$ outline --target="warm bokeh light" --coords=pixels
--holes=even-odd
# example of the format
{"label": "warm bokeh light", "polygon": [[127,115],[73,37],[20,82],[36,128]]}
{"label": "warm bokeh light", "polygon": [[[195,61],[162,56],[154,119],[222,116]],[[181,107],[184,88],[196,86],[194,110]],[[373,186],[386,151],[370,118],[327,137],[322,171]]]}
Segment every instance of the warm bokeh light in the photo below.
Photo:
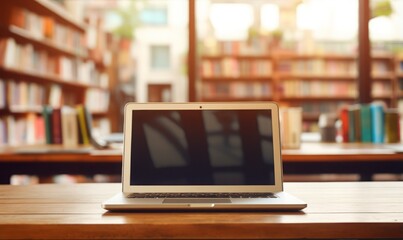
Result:
{"label": "warm bokeh light", "polygon": [[220,3],[216,4],[212,4],[210,10],[210,19],[215,31],[215,35],[218,40],[245,40],[247,37],[249,27],[253,24],[253,10],[251,6],[247,4],[240,4],[236,3],[232,4],[223,4]]}
{"label": "warm bokeh light", "polygon": [[261,17],[261,25],[263,29],[271,31],[279,28],[279,25],[280,13],[278,5],[274,4],[264,4],[261,9],[261,13],[260,11]]}

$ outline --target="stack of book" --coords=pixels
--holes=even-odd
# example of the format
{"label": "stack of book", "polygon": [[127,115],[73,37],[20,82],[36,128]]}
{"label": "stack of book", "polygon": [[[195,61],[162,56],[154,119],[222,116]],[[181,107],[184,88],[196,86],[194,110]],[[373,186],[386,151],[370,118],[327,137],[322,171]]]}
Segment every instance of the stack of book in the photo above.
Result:
{"label": "stack of book", "polygon": [[50,106],[44,106],[43,113],[46,141],[47,144],[62,144],[66,146],[76,146],[79,144],[89,145],[91,137],[91,118],[86,108],[82,104],[75,107],[63,106],[60,108],[53,108]]}
{"label": "stack of book", "polygon": [[92,124],[92,120],[91,116],[84,105],[78,105],[75,107],[65,106],[57,107],[53,107],[49,105],[44,105],[42,115],[34,113],[28,113],[26,118],[18,118],[14,116],[8,116],[0,118],[0,145],[14,145],[37,144],[62,144],[67,147],[74,147],[80,144],[87,145],[91,144]]}
{"label": "stack of book", "polygon": [[341,133],[344,142],[385,143],[396,143],[400,142],[399,119],[400,118],[398,110],[387,108],[382,104],[374,103],[370,104],[359,104],[351,105],[342,109],[340,113],[340,119],[342,123],[342,128]]}

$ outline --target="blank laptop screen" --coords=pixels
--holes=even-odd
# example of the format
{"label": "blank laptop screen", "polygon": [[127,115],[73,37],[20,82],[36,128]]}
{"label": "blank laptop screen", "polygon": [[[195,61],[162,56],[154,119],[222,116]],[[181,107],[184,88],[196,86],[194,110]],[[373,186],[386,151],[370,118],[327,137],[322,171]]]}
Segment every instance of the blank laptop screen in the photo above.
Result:
{"label": "blank laptop screen", "polygon": [[274,185],[274,170],[272,124],[271,110],[133,110],[132,115],[132,124],[130,185]]}

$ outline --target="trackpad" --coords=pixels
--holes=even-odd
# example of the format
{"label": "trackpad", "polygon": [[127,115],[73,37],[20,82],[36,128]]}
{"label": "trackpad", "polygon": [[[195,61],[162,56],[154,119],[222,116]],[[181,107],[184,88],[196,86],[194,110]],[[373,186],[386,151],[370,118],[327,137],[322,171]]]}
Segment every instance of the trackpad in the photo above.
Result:
{"label": "trackpad", "polygon": [[212,199],[210,198],[182,198],[166,198],[168,199],[164,199],[163,202],[165,204],[205,204],[224,203],[231,203],[231,200],[227,198]]}

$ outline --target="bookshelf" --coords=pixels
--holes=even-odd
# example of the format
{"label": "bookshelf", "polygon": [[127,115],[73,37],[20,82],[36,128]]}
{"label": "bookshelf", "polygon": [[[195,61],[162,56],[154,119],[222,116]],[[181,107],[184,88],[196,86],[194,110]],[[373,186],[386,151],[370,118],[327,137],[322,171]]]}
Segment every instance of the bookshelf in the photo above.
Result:
{"label": "bookshelf", "polygon": [[273,61],[271,56],[236,55],[227,54],[202,57],[202,68],[203,96],[203,101],[217,101],[229,99],[246,100],[273,100],[273,79],[272,75]]}
{"label": "bookshelf", "polygon": [[395,63],[396,81],[396,87],[397,105],[398,107],[400,112],[402,112],[403,110],[403,56],[401,55],[400,55],[396,57]]}
{"label": "bookshelf", "polygon": [[[277,51],[269,53],[261,51],[254,55],[247,51],[242,43],[236,43],[229,47],[228,44],[218,44],[216,48],[201,57],[201,65],[202,101],[238,101],[271,100],[279,102],[281,106],[297,106],[303,108],[304,131],[318,131],[317,124],[320,113],[337,112],[342,106],[352,104],[357,101],[358,95],[357,83],[358,73],[357,61],[358,57],[354,54],[301,54],[289,51],[285,52]],[[402,90],[396,91],[398,85],[403,90],[403,62],[396,60],[395,56],[390,54],[376,55],[372,56],[372,90],[371,99],[384,101],[390,107],[396,107],[398,96],[403,97]]]}
{"label": "bookshelf", "polygon": [[402,98],[403,96],[403,56],[398,56],[396,59],[396,69],[395,67],[397,82],[397,94],[399,98]]}
{"label": "bookshelf", "polygon": [[371,65],[372,73],[371,72],[372,80],[372,91],[371,95],[374,100],[380,100],[386,102],[389,107],[395,107],[397,98],[396,91],[396,73],[395,68],[396,70],[395,64],[396,58],[394,55],[386,54],[381,55],[377,54],[372,57],[372,67]]}
{"label": "bookshelf", "polygon": [[[102,50],[99,46],[102,42],[97,39],[97,44],[91,47],[87,45],[88,38],[87,30],[92,26],[88,23],[80,22],[70,15],[60,6],[47,0],[39,0],[29,1],[15,0],[2,3],[0,23],[0,145],[42,144],[47,142],[44,135],[45,121],[43,114],[45,105],[57,109],[67,107],[74,108],[78,105],[85,105],[95,122],[107,122],[107,116],[109,105],[109,88],[108,63],[107,59],[97,58],[94,53],[105,50],[105,42]],[[16,137],[11,137],[13,131],[18,133]],[[105,38],[100,31],[96,36]]]}

